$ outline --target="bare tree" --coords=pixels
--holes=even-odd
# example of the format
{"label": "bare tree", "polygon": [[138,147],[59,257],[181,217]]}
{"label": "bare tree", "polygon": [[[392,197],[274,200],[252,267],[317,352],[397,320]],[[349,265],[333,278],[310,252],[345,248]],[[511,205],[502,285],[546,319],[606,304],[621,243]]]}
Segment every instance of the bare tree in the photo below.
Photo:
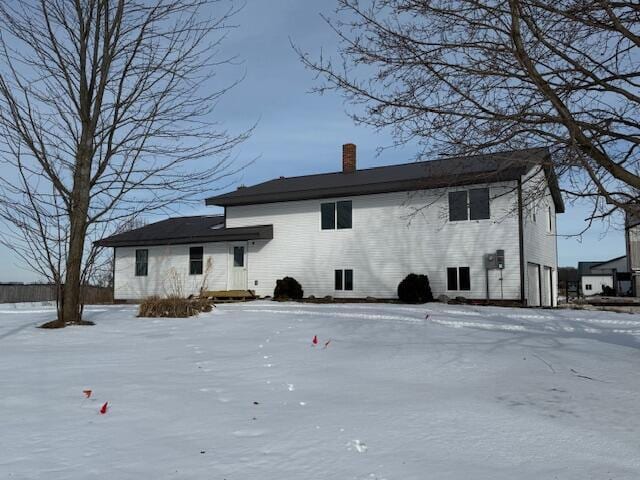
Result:
{"label": "bare tree", "polygon": [[177,203],[198,200],[219,181],[238,171],[231,150],[246,138],[251,130],[231,135],[212,119],[213,110],[219,98],[237,83],[216,86],[215,74],[233,63],[233,57],[220,57],[220,44],[233,25],[229,23],[236,10],[233,4],[222,0],[29,0],[21,1],[0,1],[0,136],[3,148],[2,157],[12,175],[3,175],[0,193],[0,209],[3,219],[15,228],[4,239],[32,269],[63,285],[57,327],[81,322],[80,285],[90,275],[98,253],[90,241],[127,219],[149,211],[174,207]]}
{"label": "bare tree", "polygon": [[335,17],[325,19],[340,38],[339,62],[322,56],[316,59],[296,47],[303,62],[323,80],[315,91],[338,90],[353,107],[351,114],[356,121],[381,129],[391,128],[399,144],[417,140],[424,156],[439,154],[469,154],[535,146],[549,146],[569,200],[585,197],[594,200],[590,221],[618,212],[637,213],[640,184],[640,4],[636,1],[575,0],[375,0],[339,0]]}

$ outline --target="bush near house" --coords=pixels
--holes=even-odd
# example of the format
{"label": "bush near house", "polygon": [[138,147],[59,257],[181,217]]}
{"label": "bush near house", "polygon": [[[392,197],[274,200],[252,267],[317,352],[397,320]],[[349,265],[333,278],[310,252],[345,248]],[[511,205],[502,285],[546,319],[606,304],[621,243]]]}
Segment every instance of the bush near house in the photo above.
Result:
{"label": "bush near house", "polygon": [[404,278],[400,283],[397,290],[398,296],[401,301],[407,303],[424,303],[433,301],[433,296],[430,287],[428,277],[425,275],[411,273]]}
{"label": "bush near house", "polygon": [[212,303],[208,300],[204,299],[190,299],[174,296],[163,298],[156,296],[146,298],[139,306],[138,317],[156,317],[179,318],[185,318],[199,314],[201,312],[210,312],[213,307]]}
{"label": "bush near house", "polygon": [[616,296],[617,294],[616,290],[615,289],[611,287],[606,285],[602,285],[602,295],[605,296]]}
{"label": "bush near house", "polygon": [[274,300],[287,300],[289,299],[298,300],[303,298],[303,290],[300,284],[297,280],[292,277],[283,277],[285,278],[276,281],[276,286],[274,290]]}

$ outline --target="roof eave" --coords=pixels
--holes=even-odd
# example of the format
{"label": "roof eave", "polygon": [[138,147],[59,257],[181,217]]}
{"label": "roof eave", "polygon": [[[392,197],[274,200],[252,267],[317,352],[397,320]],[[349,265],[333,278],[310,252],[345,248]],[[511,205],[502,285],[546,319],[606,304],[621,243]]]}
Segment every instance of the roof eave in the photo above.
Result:
{"label": "roof eave", "polygon": [[440,188],[454,187],[478,184],[489,184],[516,180],[525,173],[523,167],[520,167],[499,172],[493,172],[486,174],[476,174],[459,175],[454,178],[450,177],[432,178],[417,180],[409,180],[352,186],[345,186],[281,193],[260,194],[240,196],[231,196],[227,194],[206,199],[206,205],[226,206],[241,206],[258,204],[340,197],[349,196],[356,196],[409,191],[430,190]]}
{"label": "roof eave", "polygon": [[132,240],[111,240],[107,238],[99,240],[93,243],[97,246],[114,248],[119,247],[166,245],[179,245],[203,243],[212,243],[232,241],[263,240],[268,240],[273,238],[273,224],[247,227],[240,227],[225,229],[218,229],[211,235],[192,237],[160,238]]}

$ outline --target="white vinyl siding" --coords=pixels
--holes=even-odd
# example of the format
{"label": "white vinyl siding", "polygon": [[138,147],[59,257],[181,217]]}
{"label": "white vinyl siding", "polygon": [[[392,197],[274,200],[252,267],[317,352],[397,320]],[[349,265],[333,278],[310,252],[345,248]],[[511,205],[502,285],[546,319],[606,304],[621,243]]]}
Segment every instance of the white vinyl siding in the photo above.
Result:
{"label": "white vinyl siding", "polygon": [[[581,284],[582,294],[586,296],[594,295],[598,295],[602,294],[603,286],[613,288],[614,284],[612,275],[585,275],[581,277]],[[590,286],[592,288],[587,288]]]}
{"label": "white vinyl siding", "polygon": [[[306,295],[323,296],[396,298],[398,283],[409,273],[428,274],[434,296],[447,292],[446,268],[450,266],[469,266],[471,289],[458,294],[471,298],[483,299],[487,295],[483,255],[505,249],[506,262],[503,274],[504,299],[519,300],[520,293],[519,246],[516,183],[492,184],[490,191],[491,219],[449,222],[448,188],[421,192],[400,192],[331,199],[295,201],[256,205],[226,207],[227,227],[274,224],[274,239],[249,242],[248,283],[260,296],[272,295],[276,280],[285,276],[294,276],[302,285]],[[319,231],[321,204],[342,201],[352,200],[352,229]],[[335,291],[335,270],[353,269],[354,274],[353,291]],[[490,275],[491,296],[494,300],[501,298],[499,270],[491,270]],[[479,184],[466,189],[487,187]]]}
{"label": "white vinyl siding", "polygon": [[148,276],[135,276],[136,251],[141,247],[119,247],[115,249],[115,265],[114,298],[118,300],[138,300],[153,295],[164,296],[178,294],[185,296],[198,294],[201,288],[208,290],[227,290],[227,272],[228,256],[226,243],[210,243],[196,246],[203,246],[203,275],[190,275],[190,248],[194,245],[154,246],[144,247],[148,252]]}
{"label": "white vinyl siding", "polygon": [[[542,276],[545,267],[551,268],[550,286],[552,305],[557,305],[557,259],[556,216],[555,205],[546,182],[545,174],[538,168],[534,168],[527,176],[523,177],[523,197],[524,201],[523,224],[524,264],[532,263],[540,266]],[[528,304],[533,305],[545,304],[545,293],[540,291],[540,286],[529,285],[531,279],[530,275],[525,275],[525,291],[527,296],[533,291],[537,292],[535,298]],[[543,281],[542,286],[543,290],[547,285],[547,280],[536,276],[536,281]]]}

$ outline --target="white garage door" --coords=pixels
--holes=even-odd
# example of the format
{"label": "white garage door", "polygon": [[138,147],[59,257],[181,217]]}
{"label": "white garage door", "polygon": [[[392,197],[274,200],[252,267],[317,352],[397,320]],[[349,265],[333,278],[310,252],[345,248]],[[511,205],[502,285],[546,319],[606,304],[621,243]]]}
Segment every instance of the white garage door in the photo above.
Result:
{"label": "white garage door", "polygon": [[540,265],[532,263],[527,263],[527,304],[530,306],[540,306],[541,297],[540,292]]}
{"label": "white garage door", "polygon": [[543,273],[541,285],[542,285],[542,305],[548,307],[552,307],[552,268],[544,266]]}

